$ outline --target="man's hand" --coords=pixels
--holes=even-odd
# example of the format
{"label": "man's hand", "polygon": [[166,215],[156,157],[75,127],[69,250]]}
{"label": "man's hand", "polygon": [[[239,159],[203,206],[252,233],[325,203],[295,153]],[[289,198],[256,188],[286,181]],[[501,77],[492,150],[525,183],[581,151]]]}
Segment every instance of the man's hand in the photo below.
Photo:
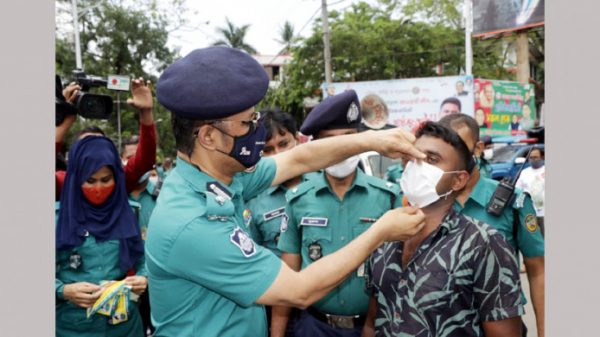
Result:
{"label": "man's hand", "polygon": [[392,158],[399,158],[401,157],[409,159],[424,159],[427,157],[415,148],[413,144],[416,140],[415,136],[412,134],[399,128],[377,131],[369,131],[364,133],[368,136],[374,150],[385,156]]}
{"label": "man's hand", "polygon": [[133,97],[128,99],[127,102],[130,105],[142,111],[147,110],[151,110],[153,107],[153,102],[151,90],[151,81],[144,82],[144,79],[140,77],[139,79],[134,79],[132,82],[131,93]]}
{"label": "man's hand", "polygon": [[398,208],[387,211],[373,226],[377,226],[377,230],[381,231],[384,241],[405,241],[420,231],[424,225],[425,215],[421,210],[413,207],[404,207],[402,208]]}
{"label": "man's hand", "polygon": [[68,86],[63,89],[62,93],[65,99],[68,103],[74,104],[79,92],[80,92],[81,88],[76,82],[71,82]]}
{"label": "man's hand", "polygon": [[66,284],[63,289],[63,297],[73,303],[79,306],[84,308],[88,308],[92,306],[101,294],[104,288],[94,284],[86,282],[76,282],[78,283]]}
{"label": "man's hand", "polygon": [[131,286],[132,290],[135,294],[140,295],[146,290],[148,282],[146,277],[142,276],[130,276],[126,278],[125,279],[125,284]]}

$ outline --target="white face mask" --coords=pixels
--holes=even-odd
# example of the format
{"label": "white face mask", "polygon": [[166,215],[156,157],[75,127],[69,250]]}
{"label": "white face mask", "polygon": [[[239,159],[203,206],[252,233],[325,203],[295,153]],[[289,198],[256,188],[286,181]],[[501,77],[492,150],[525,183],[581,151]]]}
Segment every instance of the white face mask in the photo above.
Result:
{"label": "white face mask", "polygon": [[454,191],[451,190],[441,196],[437,194],[436,186],[444,173],[455,173],[461,171],[450,171],[446,172],[435,166],[425,162],[417,163],[413,161],[408,162],[400,180],[400,185],[403,193],[411,205],[420,208],[425,207],[437,201],[441,198],[449,195]]}
{"label": "white face mask", "polygon": [[343,161],[337,164],[330,166],[325,169],[326,173],[336,178],[341,179],[346,177],[353,173],[357,166],[359,162],[359,158],[357,155],[350,157]]}
{"label": "white face mask", "polygon": [[156,176],[151,176],[150,178],[149,176],[149,180],[152,184],[156,185],[158,182],[158,177]]}
{"label": "white face mask", "polygon": [[485,149],[483,152],[483,158],[488,161],[492,159],[493,157],[494,150],[491,148],[489,149]]}

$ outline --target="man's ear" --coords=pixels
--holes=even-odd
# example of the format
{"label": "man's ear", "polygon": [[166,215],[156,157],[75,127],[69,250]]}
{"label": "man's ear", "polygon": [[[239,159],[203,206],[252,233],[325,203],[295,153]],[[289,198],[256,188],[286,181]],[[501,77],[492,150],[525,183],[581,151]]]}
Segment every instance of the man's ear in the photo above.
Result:
{"label": "man's ear", "polygon": [[453,191],[460,191],[465,188],[470,176],[468,172],[465,170],[461,171],[460,171],[454,175],[453,183],[451,187]]}
{"label": "man's ear", "polygon": [[199,127],[196,139],[196,142],[201,146],[209,150],[216,150],[215,134],[216,136],[215,130],[212,126],[208,124],[204,124]]}
{"label": "man's ear", "polygon": [[485,145],[483,141],[479,140],[475,145],[474,152],[475,157],[481,157],[485,148]]}

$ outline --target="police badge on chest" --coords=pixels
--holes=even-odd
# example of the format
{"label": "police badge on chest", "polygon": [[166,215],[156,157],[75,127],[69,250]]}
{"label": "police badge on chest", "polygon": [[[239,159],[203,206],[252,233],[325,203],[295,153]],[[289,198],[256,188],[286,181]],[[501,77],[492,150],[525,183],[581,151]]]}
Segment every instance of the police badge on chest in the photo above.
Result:
{"label": "police badge on chest", "polygon": [[81,268],[83,264],[83,261],[81,255],[77,253],[79,252],[73,251],[69,257],[69,262],[68,264],[71,269],[77,270]]}
{"label": "police badge on chest", "polygon": [[308,247],[308,253],[309,257],[312,261],[316,261],[322,257],[322,246],[317,242],[312,242]]}

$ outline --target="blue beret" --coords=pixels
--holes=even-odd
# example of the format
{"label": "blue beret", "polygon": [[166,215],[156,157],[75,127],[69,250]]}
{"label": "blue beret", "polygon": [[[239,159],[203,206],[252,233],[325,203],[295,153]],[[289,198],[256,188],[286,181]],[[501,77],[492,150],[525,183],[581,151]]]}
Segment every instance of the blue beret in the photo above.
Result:
{"label": "blue beret", "polygon": [[183,118],[198,120],[217,119],[233,115],[253,107],[264,97],[268,88],[269,79],[263,67],[252,57],[246,53],[237,49],[226,47],[211,47],[195,50],[172,64],[164,71],[157,82],[156,93],[158,101],[170,111]]}
{"label": "blue beret", "polygon": [[316,136],[320,130],[351,128],[358,128],[362,119],[358,97],[354,90],[347,90],[342,93],[332,96],[327,97],[310,112],[301,126],[300,131],[305,135],[311,135]]}

